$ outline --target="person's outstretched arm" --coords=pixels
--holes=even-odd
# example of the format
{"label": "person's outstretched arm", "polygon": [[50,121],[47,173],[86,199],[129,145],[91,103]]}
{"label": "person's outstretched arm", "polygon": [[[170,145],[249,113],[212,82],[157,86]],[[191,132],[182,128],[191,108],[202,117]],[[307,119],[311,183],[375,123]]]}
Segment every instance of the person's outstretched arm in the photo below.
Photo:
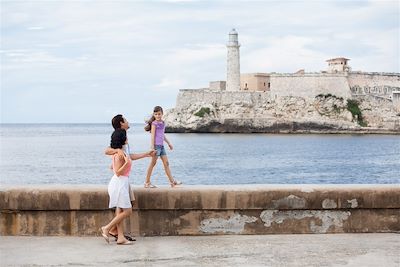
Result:
{"label": "person's outstretched arm", "polygon": [[154,150],[150,150],[150,151],[143,153],[134,154],[130,154],[131,161],[132,160],[136,160],[141,159],[147,157],[152,157],[155,152]]}

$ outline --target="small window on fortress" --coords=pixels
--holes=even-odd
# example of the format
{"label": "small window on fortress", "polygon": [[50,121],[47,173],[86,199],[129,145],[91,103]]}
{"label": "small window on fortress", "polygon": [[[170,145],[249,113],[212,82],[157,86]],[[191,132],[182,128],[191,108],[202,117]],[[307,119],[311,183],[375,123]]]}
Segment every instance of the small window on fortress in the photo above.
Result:
{"label": "small window on fortress", "polygon": [[264,87],[266,85],[265,81],[264,83]]}
{"label": "small window on fortress", "polygon": [[268,88],[270,88],[270,83],[268,83]]}

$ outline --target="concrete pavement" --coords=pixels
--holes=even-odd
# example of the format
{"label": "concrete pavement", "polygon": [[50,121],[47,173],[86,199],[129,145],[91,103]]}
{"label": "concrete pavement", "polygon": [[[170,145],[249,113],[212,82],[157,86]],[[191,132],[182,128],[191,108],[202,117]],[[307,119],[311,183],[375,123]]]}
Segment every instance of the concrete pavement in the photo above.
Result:
{"label": "concrete pavement", "polygon": [[109,245],[100,237],[68,237],[0,236],[0,262],[1,266],[113,266],[387,266],[400,266],[400,234],[345,234],[261,235],[178,236],[156,237],[139,237],[133,246],[120,246],[113,242]]}

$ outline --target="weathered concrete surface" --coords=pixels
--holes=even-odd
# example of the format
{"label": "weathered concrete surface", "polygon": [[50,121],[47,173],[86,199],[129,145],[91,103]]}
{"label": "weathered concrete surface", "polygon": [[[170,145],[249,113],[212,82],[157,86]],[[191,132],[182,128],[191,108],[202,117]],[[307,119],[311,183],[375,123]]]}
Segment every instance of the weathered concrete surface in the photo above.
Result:
{"label": "weathered concrete surface", "polygon": [[60,266],[358,266],[379,266],[392,267],[400,265],[400,234],[329,234],[325,235],[258,235],[222,236],[139,237],[133,246],[118,246],[113,242],[108,246],[101,237],[0,237],[0,252],[1,266],[30,266],[34,265],[45,266],[55,265]]}
{"label": "weathered concrete surface", "polygon": [[[400,184],[328,184],[324,185],[304,184],[270,184],[266,185],[258,184],[256,185],[244,185],[182,186],[172,189],[167,186],[149,190],[141,187],[134,187],[134,192],[137,199],[137,204],[134,209],[146,210],[159,209],[187,209],[191,210],[196,209],[224,210],[229,209],[278,209],[282,210],[303,209],[334,209],[357,208],[373,209],[386,208],[400,208]],[[36,210],[40,211],[71,210],[107,210],[108,202],[107,185],[38,185],[16,186],[0,185],[0,210]]]}
{"label": "weathered concrete surface", "polygon": [[[178,188],[135,189],[137,202],[130,220],[126,221],[125,228],[129,231],[141,236],[166,235],[252,234],[321,233],[400,232],[400,185],[245,185],[225,186],[186,186]],[[65,185],[54,185],[50,186],[26,186],[22,187],[4,186],[0,187],[0,235],[94,235],[99,227],[112,218],[112,211],[108,209],[108,198],[106,186],[86,185],[73,186]]]}

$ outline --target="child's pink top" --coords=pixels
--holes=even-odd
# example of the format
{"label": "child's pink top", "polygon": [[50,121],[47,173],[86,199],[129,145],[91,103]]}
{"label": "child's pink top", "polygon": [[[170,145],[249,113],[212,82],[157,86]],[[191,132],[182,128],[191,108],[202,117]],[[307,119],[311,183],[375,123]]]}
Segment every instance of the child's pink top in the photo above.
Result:
{"label": "child's pink top", "polygon": [[[129,160],[127,166],[129,167],[127,167],[125,172],[121,175],[123,176],[127,176],[129,177],[131,170],[132,162],[133,161]],[[116,172],[115,170],[114,159],[115,161],[115,156],[117,156],[117,154],[114,154],[113,159],[113,167],[114,173]]]}

